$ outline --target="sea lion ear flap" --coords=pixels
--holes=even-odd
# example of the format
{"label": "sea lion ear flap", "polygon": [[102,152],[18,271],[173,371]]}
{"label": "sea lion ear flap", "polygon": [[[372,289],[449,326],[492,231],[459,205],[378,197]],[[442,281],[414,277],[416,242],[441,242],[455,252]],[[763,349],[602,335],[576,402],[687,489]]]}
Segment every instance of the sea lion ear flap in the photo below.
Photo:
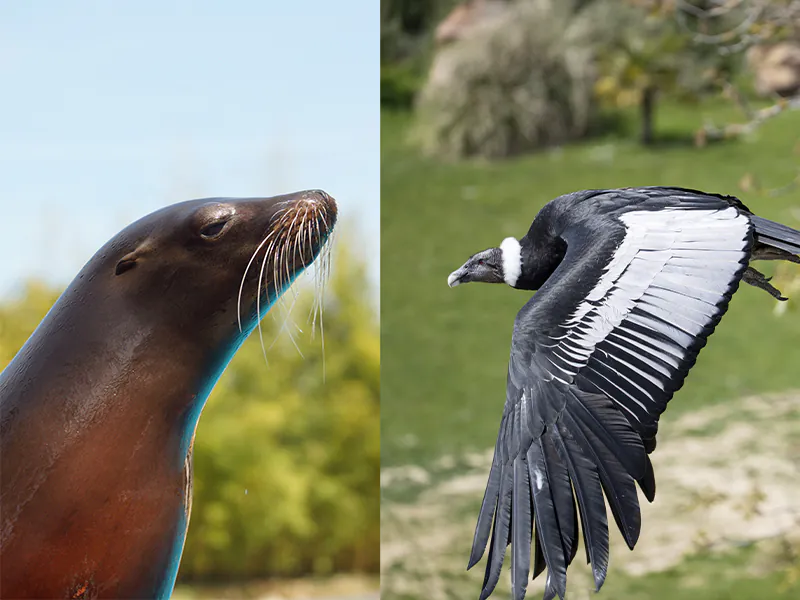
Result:
{"label": "sea lion ear flap", "polygon": [[120,275],[126,272],[135,267],[139,252],[135,251],[128,254],[121,259],[117,264],[115,270],[115,275]]}

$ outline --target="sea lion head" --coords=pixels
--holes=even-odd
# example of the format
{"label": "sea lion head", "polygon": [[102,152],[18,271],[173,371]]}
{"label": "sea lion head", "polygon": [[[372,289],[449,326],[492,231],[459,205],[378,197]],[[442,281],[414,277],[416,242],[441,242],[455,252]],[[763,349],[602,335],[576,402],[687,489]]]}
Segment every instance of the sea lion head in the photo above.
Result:
{"label": "sea lion head", "polygon": [[210,198],[178,203],[155,212],[129,226],[108,243],[89,264],[94,278],[113,279],[113,286],[128,302],[132,314],[144,312],[166,315],[165,326],[211,328],[215,325],[246,335],[299,275],[314,262],[324,247],[336,224],[337,206],[333,198],[321,190],[309,190],[267,198]]}

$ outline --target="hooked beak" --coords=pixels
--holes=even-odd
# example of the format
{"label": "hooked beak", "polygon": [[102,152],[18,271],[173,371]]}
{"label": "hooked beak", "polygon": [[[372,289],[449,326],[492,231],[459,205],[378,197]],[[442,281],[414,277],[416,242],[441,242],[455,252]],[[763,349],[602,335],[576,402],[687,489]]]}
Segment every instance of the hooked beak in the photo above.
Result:
{"label": "hooked beak", "polygon": [[466,272],[463,267],[453,272],[449,275],[447,280],[448,286],[452,288],[457,286],[462,283],[461,278]]}
{"label": "hooked beak", "polygon": [[492,248],[478,253],[469,258],[460,268],[453,272],[448,277],[448,286],[452,288],[465,283],[474,282],[499,283],[503,281],[502,274],[498,273],[496,268],[491,265],[498,263],[496,254],[500,252],[498,248]]}

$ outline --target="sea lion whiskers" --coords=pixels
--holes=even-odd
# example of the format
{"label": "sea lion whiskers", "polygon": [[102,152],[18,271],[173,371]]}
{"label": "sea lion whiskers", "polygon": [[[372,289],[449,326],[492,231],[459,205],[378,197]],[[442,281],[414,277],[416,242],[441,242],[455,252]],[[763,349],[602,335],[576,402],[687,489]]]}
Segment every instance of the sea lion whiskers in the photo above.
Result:
{"label": "sea lion whiskers", "polygon": [[265,268],[267,264],[268,256],[270,256],[270,251],[276,240],[273,240],[270,244],[265,252],[261,266],[259,270],[259,274],[257,288],[258,291],[256,301],[257,325],[260,343],[265,361],[268,365],[268,361],[265,347],[263,339],[263,333],[261,321],[261,311],[260,302],[262,282]]}
{"label": "sea lion whiskers", "polygon": [[241,305],[243,290],[247,274],[258,253],[271,236],[278,232],[274,230],[269,232],[262,242],[258,246],[253,253],[247,265],[241,280],[238,294],[237,305],[237,319],[240,333],[243,332],[241,317]]}
{"label": "sea lion whiskers", "polygon": [[[315,289],[321,293],[316,294],[309,318],[313,317],[312,324],[312,340],[314,336],[316,323],[317,310],[321,310],[321,298],[324,293],[326,274],[325,269],[325,265],[329,257],[332,240],[329,238],[320,253],[319,261],[315,266]],[[322,235],[319,226],[319,220],[315,220],[315,224],[318,238]]]}
{"label": "sea lion whiskers", "polygon": [[[299,280],[306,275],[305,267],[314,265],[314,284],[315,292],[308,320],[312,325],[311,339],[315,339],[317,314],[320,313],[320,323],[322,328],[322,319],[321,315],[325,285],[330,271],[331,250],[335,229],[323,235],[320,220],[326,224],[328,220],[328,213],[324,204],[310,203],[299,208],[296,216],[288,226],[289,231],[295,228],[295,234],[291,238],[287,236],[277,242],[278,249],[275,253],[277,264],[275,277],[283,282],[283,275],[288,272],[287,252],[290,257],[299,257],[304,267],[303,273]],[[281,333],[285,330],[300,356],[305,357],[296,341],[293,330],[303,333],[303,329],[293,321],[292,315],[299,293],[293,281],[291,288],[294,296],[291,303],[287,308],[284,302],[279,303],[278,309],[280,313],[272,312],[274,322],[282,321],[274,339],[267,348],[267,352],[274,346]],[[314,241],[322,241],[316,263],[314,259]],[[324,347],[324,331],[322,333],[323,377],[325,377],[326,363]],[[307,260],[306,250],[310,256]]]}
{"label": "sea lion whiskers", "polygon": [[[302,334],[304,330],[293,321],[292,313],[299,297],[298,286],[294,285],[291,262],[298,259],[302,266],[300,280],[304,276],[307,268],[313,264],[315,268],[316,291],[312,309],[315,313],[321,311],[320,295],[324,285],[322,281],[330,260],[329,240],[322,234],[319,218],[327,225],[328,219],[328,210],[324,203],[307,202],[285,207],[281,210],[280,218],[273,220],[273,231],[280,230],[280,234],[264,242],[259,248],[263,248],[265,243],[270,242],[263,253],[264,258],[259,271],[258,289],[266,284],[266,269],[272,268],[272,283],[279,292],[276,299],[277,311],[271,311],[273,319],[276,323],[281,322],[275,337],[268,346],[265,340],[261,320],[261,305],[259,296],[256,308],[260,341],[265,360],[268,365],[267,354],[275,344],[282,331],[286,330],[290,340],[302,358],[304,355],[295,337],[294,328]],[[322,242],[319,251],[319,264],[314,263],[314,241]],[[285,295],[290,289],[292,293],[291,303],[287,306]],[[315,332],[312,327],[312,340]]]}
{"label": "sea lion whiskers", "polygon": [[[300,221],[296,228],[296,233],[292,242],[291,256],[299,256],[303,267],[303,275],[308,265],[307,265],[303,251],[303,247],[300,243],[301,236],[304,231],[307,220],[308,211],[309,209],[307,204],[303,208],[301,216],[298,209],[298,216],[300,216]],[[296,300],[298,294],[297,290],[297,286],[292,286],[295,300]],[[302,331],[298,326],[298,330]]]}
{"label": "sea lion whiskers", "polygon": [[[296,302],[298,295],[296,287],[290,283],[289,264],[290,259],[296,256],[297,250],[296,246],[292,248],[292,240],[290,236],[292,229],[295,228],[300,211],[297,210],[288,230],[290,232],[284,238],[284,242],[280,254],[281,263],[284,267],[284,271],[286,275],[286,282],[292,291],[293,295],[292,303],[287,311],[282,301],[281,304],[281,309],[284,313],[284,320],[273,341],[270,345],[270,350],[282,331],[286,330],[292,343],[299,354],[301,358],[305,358],[297,343],[292,330],[286,328],[287,323],[295,324],[291,320],[291,312]],[[285,252],[289,254],[284,261]],[[281,301],[285,297],[282,294]]]}
{"label": "sea lion whiskers", "polygon": [[[313,262],[313,238],[311,229],[308,225],[310,208],[305,207],[302,220],[298,231],[298,235],[295,241],[295,245],[299,250],[300,257],[304,267],[310,266]],[[320,252],[319,260],[322,260],[327,244],[323,243]],[[311,260],[307,264],[305,257],[305,250],[307,246]],[[315,263],[315,277],[317,270],[317,266]],[[315,288],[316,286],[316,276],[315,278]]]}
{"label": "sea lion whiskers", "polygon": [[[272,347],[282,331],[286,330],[290,340],[301,357],[305,357],[299,347],[292,331],[285,326],[291,322],[291,312],[295,304],[298,297],[296,287],[290,281],[289,266],[289,261],[294,254],[294,250],[291,246],[291,239],[288,234],[284,239],[280,252],[280,259],[286,275],[286,282],[290,284],[287,290],[291,289],[293,297],[288,310],[283,302],[279,303],[280,309],[283,313],[283,321],[273,341],[269,346]],[[291,226],[295,225],[297,214],[295,218]],[[288,257],[284,260],[287,253]]]}
{"label": "sea lion whiskers", "polygon": [[[285,283],[288,285],[290,281],[290,276],[289,267],[290,259],[294,256],[294,252],[289,252],[289,250],[293,250],[291,247],[291,231],[295,228],[299,214],[299,210],[296,210],[293,220],[289,227],[288,233],[285,237],[281,256],[286,278]],[[287,251],[288,256],[283,261],[283,250]],[[292,291],[296,294],[296,289]]]}
{"label": "sea lion whiskers", "polygon": [[[265,255],[265,260],[262,266],[262,276],[268,256],[272,256],[273,280],[278,289],[283,290],[285,283],[283,279],[283,272],[279,266],[283,264],[286,246],[286,235],[278,239],[274,240],[268,249]],[[260,341],[266,364],[268,364],[267,351],[271,349],[280,332],[280,329],[273,341],[267,348],[264,341],[260,310],[258,310],[258,325]],[[286,311],[284,295],[282,292],[276,304],[279,310]],[[302,354],[294,339],[292,338],[293,343],[302,357]],[[275,312],[271,312],[273,320],[277,322]],[[274,255],[272,252],[275,247]],[[261,284],[259,280],[259,289]],[[276,243],[280,244],[276,247]]]}
{"label": "sea lion whiskers", "polygon": [[[264,254],[263,261],[260,268],[257,289],[261,290],[264,273],[269,257],[273,256],[273,279],[274,285],[277,280],[275,269],[276,262],[272,253],[275,243],[280,239],[280,235],[271,241]],[[260,343],[266,364],[268,364],[267,355],[263,335],[263,330],[261,320],[260,300],[261,294],[259,291],[256,298],[257,325]],[[280,231],[277,228],[272,231]],[[281,289],[279,287],[275,289]]]}
{"label": "sea lion whiskers", "polygon": [[[277,234],[264,252],[263,261],[259,270],[259,274],[257,286],[258,293],[256,299],[257,326],[258,330],[260,343],[266,365],[268,361],[263,336],[263,330],[261,320],[261,295],[260,291],[262,287],[263,276],[269,257],[273,256],[273,285],[276,291],[276,294],[280,299],[282,295],[280,291],[282,287],[277,280],[275,273],[274,266],[276,262],[272,253],[275,243],[281,239],[283,231],[285,231],[284,222],[286,214],[291,207],[288,201],[283,201],[281,204],[287,205],[277,211],[274,216],[272,230],[256,251],[256,255],[266,240],[273,234]],[[266,294],[269,296],[268,284],[264,283]]]}
{"label": "sea lion whiskers", "polygon": [[304,227],[308,211],[307,206],[303,210],[303,216],[297,230],[294,241],[295,251],[299,251],[300,258],[304,269],[307,267],[303,251],[303,247],[300,243],[301,236],[304,231]]}
{"label": "sea lion whiskers", "polygon": [[[307,222],[309,209],[306,207],[303,213],[303,217],[295,241],[295,247],[299,250],[299,254],[304,267],[307,267],[304,250],[306,245],[307,228],[306,225]],[[310,244],[310,239],[309,241],[309,251],[313,261],[313,249]]]}
{"label": "sea lion whiskers", "polygon": [[267,351],[271,350],[272,348],[277,342],[282,331],[286,330],[289,337],[302,359],[306,359],[303,353],[296,342],[296,341],[291,330],[287,329],[287,325],[294,325],[302,334],[303,332],[291,318],[291,313],[296,303],[297,296],[294,297],[287,311],[285,311],[283,321],[270,345],[267,349]]}
{"label": "sea lion whiskers", "polygon": [[[272,236],[278,234],[281,229],[273,227],[254,251],[246,267],[242,277],[239,289],[237,301],[237,320],[240,333],[243,332],[241,317],[241,305],[243,290],[247,274],[253,262],[261,249]],[[289,207],[285,206],[284,208],[279,208],[272,219],[280,219]],[[289,200],[279,201],[278,205],[280,206],[289,204]],[[258,289],[261,289],[259,284]]]}
{"label": "sea lion whiskers", "polygon": [[321,269],[324,259],[323,251],[321,251],[319,259],[314,268],[314,284],[315,294],[308,314],[307,321],[311,326],[311,335],[313,340],[315,336],[316,324],[316,313],[319,301],[320,291],[322,286],[321,277]]}
{"label": "sea lion whiskers", "polygon": [[[299,239],[300,254],[304,264],[305,264],[304,249],[307,245],[310,253],[313,257],[312,237],[310,232],[310,228],[306,227],[305,225],[307,221],[308,214],[308,210],[305,210],[303,224],[301,231],[301,235]],[[318,266],[318,263],[314,265],[315,278],[315,290],[316,288],[316,275]],[[320,261],[322,258],[322,253],[324,250],[324,246],[320,250]]]}
{"label": "sea lion whiskers", "polygon": [[[331,244],[326,247],[326,251],[322,263],[321,286],[319,295],[318,308],[320,327],[320,332],[323,361],[323,383],[326,379],[325,343],[324,332],[323,309],[324,297],[328,282],[330,280],[333,240],[331,240]],[[335,239],[335,235],[330,236]]]}
{"label": "sea lion whiskers", "polygon": [[[330,276],[330,269],[332,249],[336,233],[335,229],[334,231],[329,233],[320,251],[319,261],[315,265],[315,294],[311,309],[313,317],[311,339],[315,338],[317,315],[319,316],[323,374],[323,383],[326,379],[326,366],[324,333],[323,312],[324,296],[327,282]],[[321,233],[319,225],[319,219],[315,219],[315,223],[318,239],[321,239]],[[327,220],[327,211],[323,208],[323,218]]]}
{"label": "sea lion whiskers", "polygon": [[[314,281],[315,295],[308,316],[307,321],[311,326],[311,335],[312,341],[315,337],[316,313],[320,303],[321,291],[323,287],[323,283],[322,279],[324,271],[324,264],[329,253],[332,241],[332,233],[321,249],[319,257],[317,261],[314,265]],[[310,227],[308,243],[310,249],[313,239],[313,232]],[[319,224],[316,220],[317,235],[320,236]]]}
{"label": "sea lion whiskers", "polygon": [[[286,257],[287,246],[289,242],[289,237],[286,233],[280,240],[280,246],[277,252],[277,260],[275,264],[277,268],[277,284],[280,289],[284,289],[287,285],[289,280],[288,266],[288,262],[285,257]],[[283,297],[282,295],[279,304],[279,305],[285,308]],[[284,272],[286,275],[286,280],[284,280]],[[288,286],[286,290],[288,292]]]}
{"label": "sea lion whiskers", "polygon": [[[304,247],[308,245],[309,256],[311,256],[311,262],[313,262],[314,250],[311,246],[311,235],[308,227],[304,227],[300,230],[302,234],[300,238],[300,242],[301,252]],[[305,264],[305,257],[302,253],[301,256],[303,259],[303,264]],[[308,216],[308,210],[306,210],[306,216]]]}

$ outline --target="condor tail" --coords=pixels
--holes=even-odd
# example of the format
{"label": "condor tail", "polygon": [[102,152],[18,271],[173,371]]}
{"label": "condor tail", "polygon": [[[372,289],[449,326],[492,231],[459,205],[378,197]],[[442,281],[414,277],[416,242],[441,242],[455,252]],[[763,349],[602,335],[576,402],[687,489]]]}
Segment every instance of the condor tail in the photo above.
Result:
{"label": "condor tail", "polygon": [[[755,237],[755,245],[751,256],[751,260],[784,260],[795,263],[800,264],[800,232],[785,225],[752,215],[751,220],[754,227]],[[768,278],[751,266],[748,266],[743,275],[743,281],[758,288],[763,289],[779,300],[783,301],[787,300],[780,291],[770,284]]]}
{"label": "condor tail", "polygon": [[[751,221],[755,229],[755,240],[757,244],[756,251],[758,251],[758,244],[781,250],[791,256],[785,256],[775,257],[800,264],[800,232],[788,226],[778,223],[756,216],[752,216]],[[753,258],[759,259],[757,255]]]}

